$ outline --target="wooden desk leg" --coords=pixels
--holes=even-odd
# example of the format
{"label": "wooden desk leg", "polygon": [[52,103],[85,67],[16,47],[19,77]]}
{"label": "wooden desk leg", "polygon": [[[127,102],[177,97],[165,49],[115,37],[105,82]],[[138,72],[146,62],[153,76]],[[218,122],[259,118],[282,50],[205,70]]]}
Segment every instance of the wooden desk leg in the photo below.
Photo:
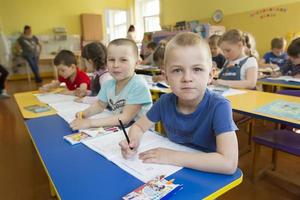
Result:
{"label": "wooden desk leg", "polygon": [[252,139],[253,133],[254,119],[251,119],[247,126],[248,136],[248,145],[250,146],[250,150],[251,148]]}
{"label": "wooden desk leg", "polygon": [[272,149],[272,165],[271,170],[274,171],[276,170],[277,166],[278,155],[278,151],[274,149]]}
{"label": "wooden desk leg", "polygon": [[256,143],[254,143],[254,150],[252,164],[252,168],[251,172],[252,174],[251,178],[252,182],[256,183],[255,182],[257,181],[258,177],[257,178],[258,174],[258,170],[259,171],[258,167],[258,163],[260,152],[260,145]]}
{"label": "wooden desk leg", "polygon": [[272,86],[272,92],[275,93],[278,91],[278,90],[277,86]]}
{"label": "wooden desk leg", "polygon": [[49,180],[50,194],[52,197],[56,197],[56,193],[53,185],[51,181]]}

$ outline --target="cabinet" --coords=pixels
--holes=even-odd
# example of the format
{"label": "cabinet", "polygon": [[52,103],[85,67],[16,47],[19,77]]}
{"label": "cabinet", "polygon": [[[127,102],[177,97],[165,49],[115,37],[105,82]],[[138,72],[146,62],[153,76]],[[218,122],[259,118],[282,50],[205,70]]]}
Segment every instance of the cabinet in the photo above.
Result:
{"label": "cabinet", "polygon": [[81,27],[82,31],[83,41],[96,41],[94,40],[100,41],[103,39],[102,20],[102,16],[98,14],[81,14]]}

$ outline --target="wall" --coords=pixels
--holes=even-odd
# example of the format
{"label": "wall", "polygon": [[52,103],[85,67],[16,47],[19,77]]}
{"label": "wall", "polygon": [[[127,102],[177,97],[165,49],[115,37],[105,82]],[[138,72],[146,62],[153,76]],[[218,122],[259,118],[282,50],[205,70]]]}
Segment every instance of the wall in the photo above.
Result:
{"label": "wall", "polygon": [[300,19],[300,2],[294,3],[276,7],[273,8],[286,8],[288,12],[280,12],[276,13],[276,16],[270,17],[266,17],[262,19],[258,16],[251,17],[251,14],[253,14],[253,11],[225,16],[223,22],[222,20],[221,25],[224,25],[227,29],[232,28],[238,28],[244,31],[250,32],[255,36],[257,44],[257,48],[262,57],[265,52],[270,50],[270,42],[272,38],[280,36],[281,37],[285,37],[288,41],[288,42],[292,39],[293,33],[300,32],[300,24],[297,19]]}
{"label": "wall", "polygon": [[[67,28],[69,34],[80,34],[81,30],[80,23],[80,14],[85,13],[91,13],[104,14],[104,8],[121,9],[129,9],[129,0],[115,0],[111,1],[105,0],[79,0],[75,1],[67,0],[45,0],[41,1],[35,0],[28,0],[24,1],[16,0],[1,0],[0,13],[0,18],[2,22],[4,32],[8,35],[21,32],[25,24],[28,24],[32,26],[34,34],[51,34],[53,27],[59,26],[63,26]],[[105,27],[105,23],[103,23],[103,27]]]}
{"label": "wall", "polygon": [[211,17],[213,13],[216,9],[221,9],[226,17],[228,15],[234,14],[262,8],[266,7],[292,3],[296,2],[300,2],[300,0],[250,0],[252,1],[246,0],[208,0],[210,1],[204,0],[188,0],[184,1],[180,0],[161,0],[161,21],[162,25],[173,24],[178,21],[199,19],[203,19]]}
{"label": "wall", "polygon": [[[212,2],[216,3],[221,1],[213,0],[204,5],[203,12],[200,12],[201,4],[202,1],[190,0],[199,6],[191,6],[191,4],[187,4],[179,3],[179,0],[173,0],[174,4],[171,6],[166,5],[172,1],[167,0],[162,0],[162,22],[169,22],[162,24],[173,24],[177,21],[198,19],[202,22],[208,22],[215,25],[215,24],[211,19],[211,15],[216,8],[222,9],[224,13],[224,17],[221,23],[218,24],[226,27],[226,29],[233,28],[237,28],[251,33],[255,36],[257,44],[257,48],[261,56],[270,49],[270,42],[273,37],[279,36],[286,37],[289,41],[294,32],[300,32],[300,23],[296,20],[300,18],[300,1],[287,1],[289,0],[280,1],[254,0],[250,1],[240,0],[230,11],[230,7],[234,0],[230,0],[222,1],[226,5],[218,6],[212,6]],[[276,16],[260,19],[260,14],[252,17],[251,16],[254,12],[263,8],[286,8],[288,12],[276,12]],[[179,16],[180,8],[183,10]],[[245,12],[239,12],[243,10]],[[279,4],[286,3],[283,5]]]}

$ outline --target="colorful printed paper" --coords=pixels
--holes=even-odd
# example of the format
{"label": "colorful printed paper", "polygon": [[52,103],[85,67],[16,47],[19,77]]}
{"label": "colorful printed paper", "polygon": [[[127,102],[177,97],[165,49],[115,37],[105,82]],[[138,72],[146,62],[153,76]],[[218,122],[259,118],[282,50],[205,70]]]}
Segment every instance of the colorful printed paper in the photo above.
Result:
{"label": "colorful printed paper", "polygon": [[300,120],[300,103],[290,102],[281,100],[277,100],[272,102],[271,103],[261,107],[256,110],[256,112],[260,112],[265,114],[274,115],[279,117],[283,117],[293,119]]}

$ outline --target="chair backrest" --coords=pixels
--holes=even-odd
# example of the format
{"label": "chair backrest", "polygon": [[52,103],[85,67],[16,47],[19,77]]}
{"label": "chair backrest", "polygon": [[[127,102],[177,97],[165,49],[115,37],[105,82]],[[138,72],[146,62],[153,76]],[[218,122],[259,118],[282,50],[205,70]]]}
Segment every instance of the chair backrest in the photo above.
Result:
{"label": "chair backrest", "polygon": [[300,90],[281,90],[276,93],[280,94],[287,95],[300,97]]}

